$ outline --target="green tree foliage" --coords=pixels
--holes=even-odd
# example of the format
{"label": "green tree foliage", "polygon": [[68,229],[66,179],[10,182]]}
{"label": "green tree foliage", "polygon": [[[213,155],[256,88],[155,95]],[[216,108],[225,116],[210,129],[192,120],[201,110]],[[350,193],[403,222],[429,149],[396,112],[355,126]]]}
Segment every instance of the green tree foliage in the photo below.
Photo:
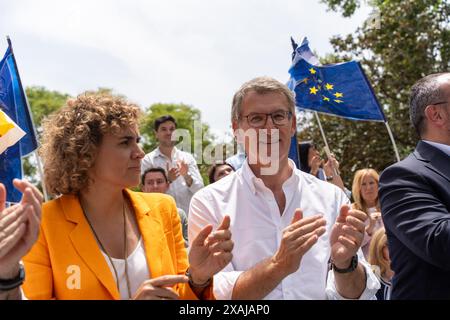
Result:
{"label": "green tree foliage", "polygon": [[[141,127],[141,134],[143,138],[143,147],[146,153],[149,153],[159,145],[155,137],[154,124],[155,119],[164,115],[171,115],[177,120],[177,129],[185,129],[189,131],[191,140],[191,152],[197,161],[202,176],[205,183],[208,181],[207,176],[207,171],[210,165],[204,162],[200,153],[213,143],[214,137],[209,131],[209,125],[205,123],[201,123],[201,111],[189,105],[181,104],[172,104],[158,103],[150,106],[146,111]],[[181,142],[181,137],[177,142]],[[196,138],[198,142],[194,142]],[[199,124],[196,126],[193,124]]]}
{"label": "green tree foliage", "polygon": [[39,133],[42,120],[51,113],[59,109],[66,101],[70,95],[48,90],[44,87],[35,86],[26,88],[26,93],[32,114],[34,124]]}
{"label": "green tree foliage", "polygon": [[[391,127],[399,149],[400,157],[404,157],[415,147],[418,138],[410,124],[408,103],[410,87],[419,79],[428,74],[449,70],[450,52],[450,28],[449,24],[450,2],[445,0],[380,0],[371,2],[373,9],[370,19],[353,33],[345,36],[335,36],[331,40],[335,52],[320,61],[325,64],[354,59],[360,61],[372,85]],[[340,161],[342,174],[347,186],[351,187],[351,182],[355,170],[366,167],[371,167],[380,171],[395,161],[394,151],[384,124],[372,122],[355,122],[321,114],[321,120],[332,150]],[[343,16],[350,17],[361,4],[360,0],[322,0],[331,10],[342,12]],[[300,134],[301,139],[311,138],[319,145],[322,141],[315,119],[310,116],[303,119]]]}
{"label": "green tree foliage", "polygon": [[[52,91],[40,86],[35,86],[31,87],[27,87],[25,90],[30,107],[34,124],[39,138],[41,131],[41,123],[43,119],[51,113],[61,108],[69,97],[69,95],[56,91]],[[41,185],[40,177],[38,177],[36,160],[33,154],[23,159],[23,163],[24,175],[33,183],[39,186]]]}

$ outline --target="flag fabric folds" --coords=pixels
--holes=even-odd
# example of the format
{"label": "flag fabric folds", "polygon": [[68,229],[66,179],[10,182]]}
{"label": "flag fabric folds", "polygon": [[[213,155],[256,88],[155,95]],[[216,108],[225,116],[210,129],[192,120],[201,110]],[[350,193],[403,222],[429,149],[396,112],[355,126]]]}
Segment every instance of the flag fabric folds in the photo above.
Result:
{"label": "flag fabric folds", "polygon": [[0,154],[4,152],[7,148],[13,145],[22,138],[26,133],[12,121],[4,112],[0,110]]}
{"label": "flag fabric folds", "polygon": [[[22,172],[21,157],[26,155],[33,151],[37,148],[37,142],[31,117],[24,92],[21,83],[14,56],[12,52],[10,40],[9,46],[3,58],[0,62],[0,108],[3,113],[7,115],[9,120],[18,125],[25,133],[19,142],[9,147],[0,154],[0,182],[6,185],[7,191],[7,201],[12,202],[16,202],[20,201],[21,193],[13,187],[12,180],[15,178],[22,178]],[[8,126],[6,123],[5,130]]]}
{"label": "flag fabric folds", "polygon": [[287,85],[296,93],[296,103],[297,107],[334,115],[354,120],[386,121],[384,114],[369,83],[359,62],[353,61],[331,65],[320,66],[318,60],[308,46],[308,42],[305,38],[300,46],[295,48],[292,65],[289,71],[291,77]]}

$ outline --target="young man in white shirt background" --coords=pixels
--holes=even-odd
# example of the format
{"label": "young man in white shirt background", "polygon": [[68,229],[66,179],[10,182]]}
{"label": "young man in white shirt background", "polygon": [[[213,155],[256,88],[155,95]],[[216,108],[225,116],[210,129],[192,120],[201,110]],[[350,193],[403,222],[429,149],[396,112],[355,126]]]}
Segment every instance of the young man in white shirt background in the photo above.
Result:
{"label": "young man in white shirt background", "polygon": [[155,136],[159,143],[158,147],[143,158],[141,165],[141,173],[145,172],[146,169],[160,167],[166,170],[170,185],[167,193],[175,198],[177,206],[182,209],[187,213],[189,208],[190,201],[194,193],[201,189],[204,185],[202,178],[194,158],[190,153],[177,149],[175,146],[176,141],[172,141],[172,135],[176,128],[176,121],[171,115],[165,115],[156,119],[154,124]]}

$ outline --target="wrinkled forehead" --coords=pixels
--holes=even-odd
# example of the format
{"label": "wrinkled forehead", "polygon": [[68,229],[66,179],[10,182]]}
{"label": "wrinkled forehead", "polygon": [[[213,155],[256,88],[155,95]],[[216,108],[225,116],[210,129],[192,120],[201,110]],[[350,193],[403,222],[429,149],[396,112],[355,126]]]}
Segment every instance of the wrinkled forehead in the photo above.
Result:
{"label": "wrinkled forehead", "polygon": [[133,123],[135,124],[126,124],[122,126],[115,126],[110,128],[105,135],[110,135],[117,138],[125,137],[139,137],[140,133],[139,132],[139,128],[137,123]]}
{"label": "wrinkled forehead", "polygon": [[279,110],[283,110],[290,111],[288,100],[281,92],[258,92],[254,90],[249,90],[251,91],[247,92],[242,101],[241,110],[241,114],[245,113],[246,114],[251,112],[260,113],[266,113],[273,112]]}

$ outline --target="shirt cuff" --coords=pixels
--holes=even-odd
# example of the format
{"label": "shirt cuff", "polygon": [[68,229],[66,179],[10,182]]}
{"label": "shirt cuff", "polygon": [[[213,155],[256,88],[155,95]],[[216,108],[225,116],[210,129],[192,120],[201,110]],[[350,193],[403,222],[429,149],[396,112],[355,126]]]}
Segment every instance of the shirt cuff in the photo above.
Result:
{"label": "shirt cuff", "polygon": [[204,187],[204,185],[193,177],[191,176],[193,180],[192,184],[188,188],[192,193],[193,194],[195,193]]}
{"label": "shirt cuff", "polygon": [[214,295],[217,300],[231,300],[234,286],[238,278],[242,273],[244,271],[230,271],[228,272],[221,272],[217,273],[214,277],[214,282],[213,291]]}
{"label": "shirt cuff", "polygon": [[366,285],[365,289],[361,295],[358,299],[348,299],[341,296],[338,292],[335,285],[335,279],[333,270],[329,270],[327,280],[326,295],[329,300],[376,300],[376,294],[378,290],[381,286],[379,281],[372,270],[371,266],[368,262],[364,260],[360,260],[360,262],[364,268],[366,275]]}

